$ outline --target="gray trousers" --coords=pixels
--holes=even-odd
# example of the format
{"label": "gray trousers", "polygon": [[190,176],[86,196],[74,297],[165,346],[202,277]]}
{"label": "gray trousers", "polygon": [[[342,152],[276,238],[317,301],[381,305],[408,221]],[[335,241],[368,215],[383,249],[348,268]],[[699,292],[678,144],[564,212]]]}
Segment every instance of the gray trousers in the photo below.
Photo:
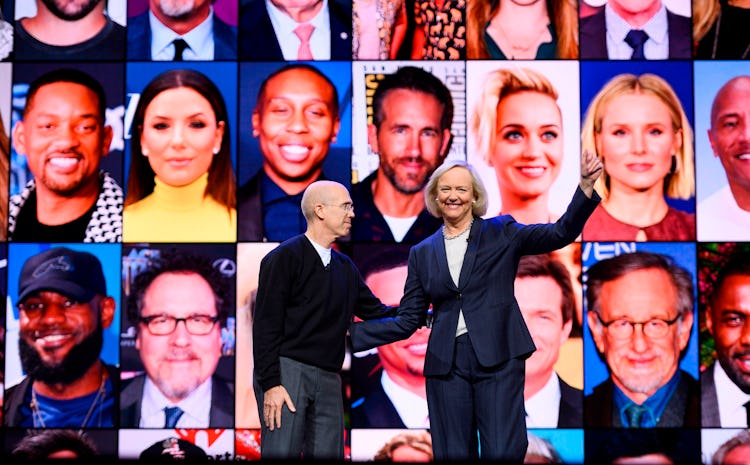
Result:
{"label": "gray trousers", "polygon": [[263,405],[264,393],[257,381],[253,382],[262,426],[261,435],[261,459],[321,459],[344,460],[344,414],[341,379],[338,373],[331,372],[284,357],[280,357],[281,380],[282,384],[289,394],[296,409],[296,413],[292,413],[285,405],[282,409],[281,427],[270,431],[263,422]]}

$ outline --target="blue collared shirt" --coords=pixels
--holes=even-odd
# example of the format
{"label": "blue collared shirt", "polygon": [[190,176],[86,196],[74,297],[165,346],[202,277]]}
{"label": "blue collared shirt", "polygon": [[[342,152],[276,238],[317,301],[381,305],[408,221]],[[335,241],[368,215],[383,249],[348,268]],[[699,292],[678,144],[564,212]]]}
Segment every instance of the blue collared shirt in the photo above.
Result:
{"label": "blue collared shirt", "polygon": [[264,236],[271,242],[280,242],[302,233],[306,230],[307,224],[300,207],[304,191],[294,195],[287,194],[266,175],[265,171],[261,171],[261,177],[260,181],[263,217]]}
{"label": "blue collared shirt", "polygon": [[[660,388],[641,405],[647,409],[640,418],[640,427],[649,428],[656,427],[679,383],[681,376],[679,368],[671,379],[665,385]],[[619,387],[615,385],[614,394],[614,401],[619,413],[622,426],[630,426],[627,414],[628,407],[635,404]]]}
{"label": "blue collared shirt", "polygon": [[[658,12],[645,24],[640,29],[646,32],[649,37],[644,44],[644,54],[647,59],[669,59],[668,24],[667,11],[663,3]],[[608,59],[622,59],[629,60],[633,53],[633,48],[625,42],[625,37],[633,27],[614,12],[609,4],[605,4],[606,39]]]}

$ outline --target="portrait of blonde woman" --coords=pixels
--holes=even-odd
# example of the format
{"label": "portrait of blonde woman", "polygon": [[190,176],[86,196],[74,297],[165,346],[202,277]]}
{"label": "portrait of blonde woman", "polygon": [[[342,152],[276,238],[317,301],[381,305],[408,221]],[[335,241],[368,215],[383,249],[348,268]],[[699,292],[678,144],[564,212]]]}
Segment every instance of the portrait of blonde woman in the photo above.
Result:
{"label": "portrait of blonde woman", "polygon": [[403,43],[407,28],[407,22],[406,5],[404,0],[353,0],[352,9],[352,60],[395,60]]}
{"label": "portrait of blonde woman", "polygon": [[[556,205],[565,195],[555,196],[555,207],[551,206],[551,189],[558,179],[565,179],[563,192],[573,188],[577,174],[578,145],[575,137],[564,140],[564,127],[577,131],[576,116],[571,113],[564,118],[560,102],[564,101],[565,107],[577,108],[577,92],[558,93],[558,88],[571,88],[559,75],[568,75],[577,80],[577,69],[574,62],[554,64],[558,71],[549,63],[525,63],[523,67],[513,65],[497,69],[497,64],[488,61],[484,67],[476,62],[468,62],[467,99],[474,104],[469,107],[469,125],[470,147],[467,160],[484,169],[491,201],[488,210],[491,214],[509,214],[520,223],[526,224],[555,222],[565,208],[564,204]],[[564,153],[570,153],[566,164]],[[556,86],[549,76],[555,76]]]}
{"label": "portrait of blonde woman", "polygon": [[680,100],[668,82],[657,74],[646,73],[641,75],[620,74],[613,77],[597,93],[588,107],[582,127],[582,149],[596,151],[604,166],[604,172],[597,181],[596,188],[603,200],[584,227],[583,241],[691,241],[695,239],[695,215],[671,206],[667,199],[691,200],[695,190],[692,130]]}
{"label": "portrait of blonde woman", "polygon": [[524,60],[535,59],[578,59],[578,10],[576,0],[486,0],[467,2],[467,58],[472,59]]}
{"label": "portrait of blonde woman", "polygon": [[171,69],[155,77],[142,91],[135,112],[132,127],[130,172],[123,216],[125,242],[232,242],[236,240],[235,180],[230,151],[230,132],[226,107],[222,95],[214,83],[202,73],[188,69]]}

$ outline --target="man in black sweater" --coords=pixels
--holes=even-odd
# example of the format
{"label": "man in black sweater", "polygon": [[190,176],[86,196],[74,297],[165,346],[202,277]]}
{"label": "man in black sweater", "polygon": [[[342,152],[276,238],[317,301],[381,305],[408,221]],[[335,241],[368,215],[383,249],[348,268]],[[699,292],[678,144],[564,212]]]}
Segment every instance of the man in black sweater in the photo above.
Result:
{"label": "man in black sweater", "polygon": [[261,262],[253,328],[255,376],[254,385],[262,425],[261,440],[261,459],[295,458],[344,460],[344,415],[340,373],[345,353],[345,337],[353,314],[364,319],[384,317],[392,311],[373,295],[350,258],[332,249],[334,240],[349,234],[354,211],[352,200],[345,186],[332,181],[318,181],[311,184],[302,195],[301,208],[307,222],[306,233],[291,238],[270,252]]}

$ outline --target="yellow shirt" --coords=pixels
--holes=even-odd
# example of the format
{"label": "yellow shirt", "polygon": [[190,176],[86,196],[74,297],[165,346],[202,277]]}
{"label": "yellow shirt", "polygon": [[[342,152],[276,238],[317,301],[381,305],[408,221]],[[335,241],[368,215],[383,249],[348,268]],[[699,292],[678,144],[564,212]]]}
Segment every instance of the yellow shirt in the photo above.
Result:
{"label": "yellow shirt", "polygon": [[208,195],[204,195],[207,184],[208,174],[206,173],[189,185],[177,187],[166,185],[155,177],[155,185],[153,193],[133,204],[126,206],[123,213],[123,242],[236,242],[237,219],[235,208],[229,210]]}

